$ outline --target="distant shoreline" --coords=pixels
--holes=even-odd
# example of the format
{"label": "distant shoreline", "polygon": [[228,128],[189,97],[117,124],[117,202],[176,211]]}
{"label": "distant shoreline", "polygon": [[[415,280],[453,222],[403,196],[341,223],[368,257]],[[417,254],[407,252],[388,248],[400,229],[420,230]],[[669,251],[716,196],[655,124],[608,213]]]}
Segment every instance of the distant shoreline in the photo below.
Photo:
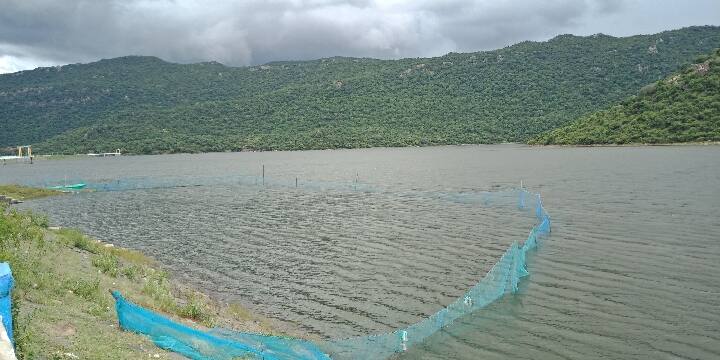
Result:
{"label": "distant shoreline", "polygon": [[[120,156],[141,156],[164,155],[201,154],[224,153],[241,153],[264,152],[293,152],[358,150],[377,149],[398,149],[421,148],[454,147],[493,146],[506,146],[511,145],[527,147],[564,147],[568,148],[573,147],[629,147],[678,146],[716,146],[720,145],[720,141],[711,141],[709,142],[693,142],[671,143],[640,143],[618,144],[538,144],[516,143],[510,142],[486,144],[482,143],[472,144],[443,144],[419,146],[399,146],[395,147],[389,146],[346,148],[306,149],[282,150],[251,150],[202,152],[177,152],[155,153],[124,153]],[[74,154],[70,155],[66,154],[50,155],[44,154],[42,155],[36,155],[34,159],[51,160],[57,160],[73,158],[93,158],[85,154]]]}

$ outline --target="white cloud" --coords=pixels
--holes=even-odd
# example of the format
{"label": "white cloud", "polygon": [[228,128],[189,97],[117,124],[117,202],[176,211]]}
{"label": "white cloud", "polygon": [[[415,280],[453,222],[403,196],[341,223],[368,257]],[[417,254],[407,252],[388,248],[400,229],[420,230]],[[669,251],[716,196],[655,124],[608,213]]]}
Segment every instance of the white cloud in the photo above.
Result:
{"label": "white cloud", "polygon": [[0,55],[0,74],[7,73],[11,73],[24,70],[32,69],[43,66],[51,66],[56,64],[51,61],[35,59],[36,58],[26,58],[18,57],[10,55]]}
{"label": "white cloud", "polygon": [[[310,0],[259,0],[206,2],[198,0],[70,0],[61,2],[49,0],[0,0],[0,57],[3,71],[32,68],[38,65],[83,62],[126,55],[152,55],[176,62],[218,61],[230,65],[246,65],[278,60],[310,59],[337,55],[385,58],[436,56],[451,51],[473,51],[500,47],[524,40],[543,40],[558,34],[571,32],[588,34],[598,32],[627,34],[639,29],[646,31],[650,20],[658,31],[720,19],[720,3],[715,0],[697,0],[695,5],[675,6],[657,6],[654,0]],[[633,17],[641,17],[643,21],[632,21]]]}

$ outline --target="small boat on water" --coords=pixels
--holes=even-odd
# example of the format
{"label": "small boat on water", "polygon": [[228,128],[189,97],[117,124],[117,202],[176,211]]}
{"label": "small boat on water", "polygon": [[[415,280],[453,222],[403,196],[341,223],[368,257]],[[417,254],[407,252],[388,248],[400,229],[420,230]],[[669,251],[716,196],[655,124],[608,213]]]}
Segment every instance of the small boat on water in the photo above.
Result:
{"label": "small boat on water", "polygon": [[48,188],[54,190],[66,191],[81,190],[85,188],[87,184],[83,183],[78,183],[76,184],[64,185],[52,186]]}

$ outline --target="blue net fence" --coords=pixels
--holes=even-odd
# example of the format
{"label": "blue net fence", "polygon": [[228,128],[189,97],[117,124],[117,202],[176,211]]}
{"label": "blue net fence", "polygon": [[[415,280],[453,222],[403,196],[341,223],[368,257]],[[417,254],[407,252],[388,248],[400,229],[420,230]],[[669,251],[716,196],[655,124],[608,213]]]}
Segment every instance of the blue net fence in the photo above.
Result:
{"label": "blue net fence", "polygon": [[529,251],[536,248],[540,240],[551,233],[551,220],[544,208],[539,194],[534,194],[522,189],[507,191],[421,194],[425,196],[433,196],[449,201],[476,204],[483,206],[512,206],[535,217],[536,221],[527,238],[513,241],[507,249],[482,279],[456,300],[423,320],[391,332],[366,336],[322,341],[315,343],[301,339],[239,332],[225,329],[214,329],[203,332],[181,324],[127,301],[118,293],[113,294],[116,299],[116,308],[121,328],[147,335],[160,347],[180,353],[193,359],[231,359],[240,357],[256,359],[384,359],[406,351],[461,318],[479,310],[508,294],[516,293],[521,279],[529,274],[526,259]]}
{"label": "blue net fence", "polygon": [[243,333],[222,329],[214,329],[206,332],[200,331],[176,322],[126,300],[117,292],[112,292],[116,302],[116,309],[120,325],[124,329],[149,336],[157,346],[182,354],[192,359],[216,359],[220,360],[241,358],[260,359],[331,359],[314,344],[305,340],[259,334]]}
{"label": "blue net fence", "polygon": [[11,293],[14,286],[14,280],[9,263],[3,261],[0,265],[0,315],[2,318],[2,323],[8,337],[13,344],[14,344],[12,314],[12,295]]}
{"label": "blue net fence", "polygon": [[352,338],[327,341],[321,344],[321,348],[331,354],[333,359],[384,359],[407,350],[411,347],[421,343],[427,338],[451,324],[456,320],[485,307],[506,294],[517,292],[520,279],[528,275],[526,260],[528,251],[536,248],[540,238],[550,234],[550,218],[544,208],[539,194],[532,194],[523,189],[515,191],[495,192],[440,194],[442,198],[453,201],[486,205],[516,205],[519,210],[531,210],[538,220],[524,241],[514,241],[483,278],[463,295],[449,305],[423,320],[414,324],[388,333]]}
{"label": "blue net fence", "polygon": [[[155,189],[164,189],[203,186],[233,186],[279,188],[300,188],[308,190],[326,191],[330,190],[345,191],[378,191],[380,190],[357,179],[353,181],[324,181],[299,178],[287,178],[252,175],[236,175],[210,176],[191,175],[166,177],[133,177],[109,179],[95,179],[91,180],[80,178],[68,178],[26,182],[25,185],[47,188],[52,188],[70,191],[95,191],[99,192],[112,191],[121,191]],[[73,187],[76,185],[84,185],[80,187]]]}

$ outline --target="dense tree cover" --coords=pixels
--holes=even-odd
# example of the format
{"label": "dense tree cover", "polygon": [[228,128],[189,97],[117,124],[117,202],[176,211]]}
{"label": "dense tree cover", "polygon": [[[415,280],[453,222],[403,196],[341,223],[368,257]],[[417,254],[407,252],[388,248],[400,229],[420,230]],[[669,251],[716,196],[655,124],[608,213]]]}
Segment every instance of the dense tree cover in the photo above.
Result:
{"label": "dense tree cover", "polygon": [[656,82],[641,88],[639,94],[631,97],[612,107],[586,116],[567,126],[547,132],[529,142],[537,144],[625,144],[644,143],[649,144],[687,142],[720,141],[720,50],[716,50],[713,54],[699,57],[695,63],[661,81]]}
{"label": "dense tree cover", "polygon": [[388,60],[337,57],[310,61],[275,62],[260,66],[237,68],[214,63],[172,64],[153,57],[124,57],[87,64],[45,68],[0,76],[0,147],[32,143],[36,152],[77,153],[118,149],[132,153],[189,152],[205,151],[337,148],[528,141],[532,136],[557,127],[627,97],[643,85],[662,78],[720,44],[720,27],[705,26],[623,38],[600,35],[584,37],[562,35],[545,42],[523,42],[500,50],[461,54],[451,53],[441,57]]}

